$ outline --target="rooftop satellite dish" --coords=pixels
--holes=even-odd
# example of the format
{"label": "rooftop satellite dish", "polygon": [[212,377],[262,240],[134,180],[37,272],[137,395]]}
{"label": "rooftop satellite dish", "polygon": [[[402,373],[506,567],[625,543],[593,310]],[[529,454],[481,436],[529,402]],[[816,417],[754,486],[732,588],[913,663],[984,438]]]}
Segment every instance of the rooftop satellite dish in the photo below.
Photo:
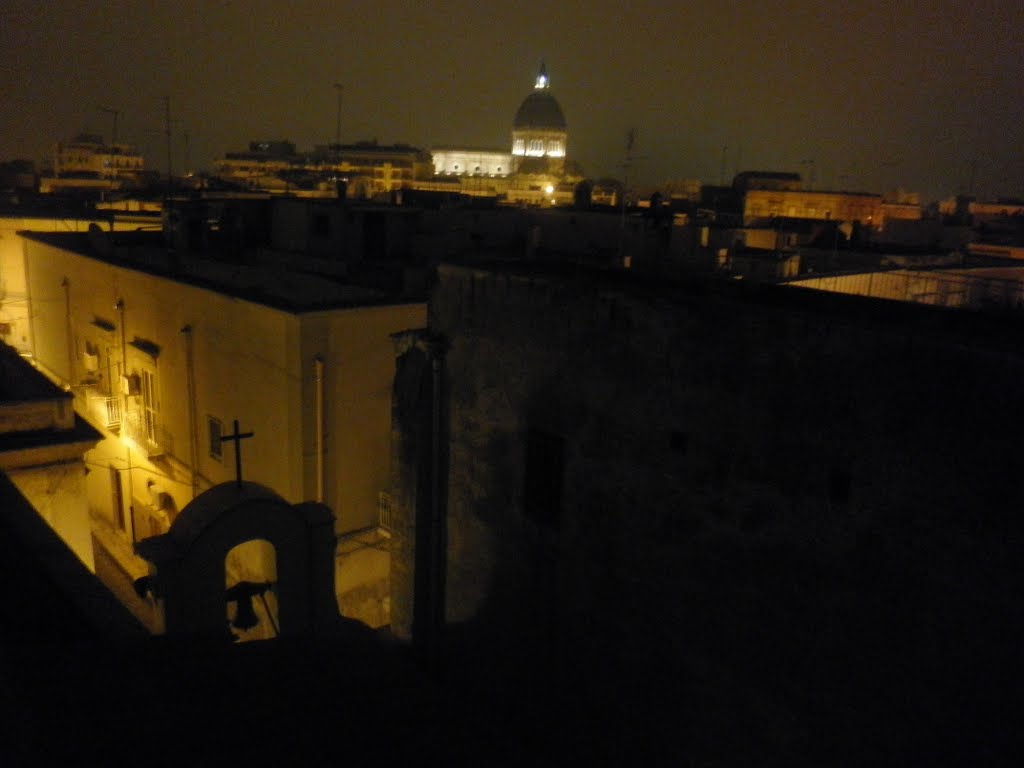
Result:
{"label": "rooftop satellite dish", "polygon": [[91,222],[88,228],[88,236],[90,245],[97,254],[104,257],[111,255],[113,248],[108,235],[102,230],[98,224]]}

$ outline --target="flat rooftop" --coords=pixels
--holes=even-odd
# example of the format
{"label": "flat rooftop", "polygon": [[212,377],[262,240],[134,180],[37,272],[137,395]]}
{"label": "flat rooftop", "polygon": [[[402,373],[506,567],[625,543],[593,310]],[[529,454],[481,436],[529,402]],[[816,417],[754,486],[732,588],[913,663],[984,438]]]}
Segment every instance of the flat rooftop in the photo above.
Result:
{"label": "flat rooftop", "polygon": [[513,277],[532,284],[543,283],[559,284],[569,290],[602,294],[614,293],[665,306],[684,305],[693,301],[710,301],[762,307],[819,316],[823,322],[851,322],[879,328],[923,331],[946,343],[958,343],[997,349],[1019,355],[1024,334],[1024,314],[1005,311],[973,311],[803,288],[793,284],[776,284],[695,274],[667,279],[660,275],[639,270],[611,269],[582,264],[563,259],[531,259],[478,256],[448,257],[438,265],[439,277],[474,274]]}
{"label": "flat rooftop", "polygon": [[275,265],[243,263],[211,258],[210,253],[170,249],[164,243],[162,232],[103,232],[100,241],[90,233],[42,232],[20,231],[20,235],[28,239],[118,267],[142,272],[296,314],[336,309],[400,305],[419,303],[408,298],[326,276]]}

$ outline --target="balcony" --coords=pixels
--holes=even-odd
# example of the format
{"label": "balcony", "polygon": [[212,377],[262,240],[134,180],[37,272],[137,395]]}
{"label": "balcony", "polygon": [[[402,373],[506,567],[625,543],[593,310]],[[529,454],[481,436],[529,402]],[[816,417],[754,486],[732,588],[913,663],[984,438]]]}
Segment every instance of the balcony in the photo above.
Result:
{"label": "balcony", "polygon": [[73,387],[77,400],[76,410],[80,411],[93,423],[115,433],[119,431],[121,426],[121,413],[120,398],[112,396],[94,380],[85,380],[82,384]]}
{"label": "balcony", "polygon": [[173,437],[169,431],[154,421],[153,415],[147,415],[145,411],[137,408],[130,408],[124,415],[124,429],[123,434],[129,438],[145,452],[150,459],[165,455],[173,455]]}

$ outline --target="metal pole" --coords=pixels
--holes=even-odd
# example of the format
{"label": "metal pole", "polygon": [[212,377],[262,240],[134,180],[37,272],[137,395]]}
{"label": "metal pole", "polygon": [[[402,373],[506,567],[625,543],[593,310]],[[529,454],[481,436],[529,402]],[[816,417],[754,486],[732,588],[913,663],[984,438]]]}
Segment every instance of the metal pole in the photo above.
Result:
{"label": "metal pole", "polygon": [[320,356],[316,356],[314,360],[315,403],[316,483],[316,501],[323,503],[325,498],[324,445],[324,361]]}
{"label": "metal pole", "polygon": [[75,357],[71,307],[70,280],[65,275],[60,283],[64,291],[65,305],[65,318],[66,348],[68,367],[65,381],[70,384],[74,381],[74,363]]}
{"label": "metal pole", "polygon": [[167,193],[170,194],[172,174],[172,142],[171,127],[170,96],[164,96],[165,108],[165,129],[166,143],[167,165]]}
{"label": "metal pole", "polygon": [[189,419],[190,453],[192,497],[195,498],[199,492],[198,443],[198,430],[196,422],[196,393],[194,369],[194,357],[192,327],[187,323],[180,331],[185,336],[186,352],[186,377]]}
{"label": "metal pole", "polygon": [[337,93],[337,106],[336,119],[335,144],[340,148],[341,116],[343,92],[343,86],[338,83],[334,83],[333,86]]}

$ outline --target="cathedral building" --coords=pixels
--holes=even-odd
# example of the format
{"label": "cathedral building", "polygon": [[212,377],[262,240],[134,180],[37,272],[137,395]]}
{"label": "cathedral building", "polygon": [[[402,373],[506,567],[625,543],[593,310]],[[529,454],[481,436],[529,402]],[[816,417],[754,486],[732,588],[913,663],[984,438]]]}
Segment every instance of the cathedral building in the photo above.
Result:
{"label": "cathedral building", "polygon": [[215,176],[253,190],[304,197],[337,197],[342,181],[345,197],[360,199],[400,199],[401,190],[453,193],[469,197],[488,198],[514,205],[546,206],[571,204],[583,173],[567,158],[567,122],[560,104],[551,92],[550,79],[542,61],[533,89],[514,112],[509,149],[472,147],[436,146],[429,152],[408,145],[378,146],[375,141],[315,148],[313,152],[299,152],[290,141],[252,141],[247,152],[229,152],[218,162]]}
{"label": "cathedral building", "polygon": [[487,195],[512,204],[527,205],[551,205],[572,203],[575,186],[583,177],[575,165],[566,162],[567,124],[561,105],[552,94],[546,67],[542,61],[532,92],[526,96],[515,113],[512,124],[510,153],[489,149],[438,147],[432,151],[436,175],[459,178],[461,191],[465,194],[476,196]]}
{"label": "cathedral building", "polygon": [[512,137],[512,153],[516,171],[529,172],[536,169],[552,173],[561,173],[564,169],[567,139],[567,124],[560,105],[550,91],[550,83],[545,66],[542,62],[533,92],[526,97],[518,109],[513,122]]}

